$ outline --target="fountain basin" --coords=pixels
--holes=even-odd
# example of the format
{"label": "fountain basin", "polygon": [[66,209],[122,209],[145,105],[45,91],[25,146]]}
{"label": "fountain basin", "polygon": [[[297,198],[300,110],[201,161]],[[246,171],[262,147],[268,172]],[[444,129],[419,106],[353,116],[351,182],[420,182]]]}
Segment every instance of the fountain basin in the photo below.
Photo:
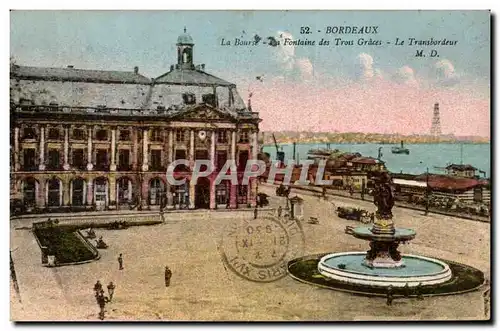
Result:
{"label": "fountain basin", "polygon": [[452,272],[447,264],[438,260],[421,256],[407,254],[401,255],[405,267],[397,268],[370,268],[364,264],[366,252],[344,252],[329,254],[321,258],[318,264],[318,269],[321,274],[326,277],[350,284],[384,287],[392,286],[395,287],[403,287],[407,285],[411,287],[439,284],[450,280],[452,276]]}
{"label": "fountain basin", "polygon": [[350,234],[357,238],[365,240],[390,241],[399,241],[403,242],[411,240],[416,237],[416,233],[414,230],[405,228],[395,228],[395,233],[390,235],[379,234],[375,234],[371,232],[372,227],[355,227],[348,230]]}

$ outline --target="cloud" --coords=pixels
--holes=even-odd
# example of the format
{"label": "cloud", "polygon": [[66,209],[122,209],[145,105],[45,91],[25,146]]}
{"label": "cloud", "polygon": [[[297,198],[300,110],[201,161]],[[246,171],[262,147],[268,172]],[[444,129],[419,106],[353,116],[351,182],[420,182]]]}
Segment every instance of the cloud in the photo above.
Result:
{"label": "cloud", "polygon": [[282,31],[277,32],[276,40],[280,40],[280,45],[274,47],[275,51],[275,58],[283,71],[289,71],[293,69],[295,58],[295,46],[284,46],[284,39],[293,39],[293,37],[290,33]]}
{"label": "cloud", "polygon": [[434,66],[436,77],[436,82],[441,85],[447,86],[456,85],[459,81],[459,75],[456,73],[454,65],[448,59],[444,59],[437,62]]}
{"label": "cloud", "polygon": [[314,80],[313,79],[313,73],[314,69],[312,64],[310,60],[307,58],[302,58],[295,60],[294,67],[296,74],[302,81],[306,81],[306,82]]}
{"label": "cloud", "polygon": [[381,69],[374,67],[374,62],[373,57],[369,54],[365,53],[361,53],[356,57],[355,64],[355,75],[358,80],[365,81],[370,81],[376,78],[384,78]]}
{"label": "cloud", "polygon": [[414,70],[410,67],[406,65],[397,70],[393,77],[395,81],[401,84],[402,84],[414,87],[418,87],[419,85],[418,80],[416,79]]}
{"label": "cloud", "polygon": [[357,56],[356,66],[357,64],[356,73],[357,77],[362,80],[369,80],[373,78],[374,76],[373,62],[374,63],[372,56],[366,53],[362,53]]}

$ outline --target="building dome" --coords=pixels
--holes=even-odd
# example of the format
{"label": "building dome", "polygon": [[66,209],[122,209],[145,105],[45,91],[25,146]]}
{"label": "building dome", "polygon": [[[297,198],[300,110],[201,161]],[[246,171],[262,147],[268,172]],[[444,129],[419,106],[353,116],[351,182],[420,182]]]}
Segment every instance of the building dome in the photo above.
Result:
{"label": "building dome", "polygon": [[187,33],[185,27],[184,29],[184,33],[179,36],[177,40],[177,44],[190,45],[194,45],[194,42],[191,36]]}

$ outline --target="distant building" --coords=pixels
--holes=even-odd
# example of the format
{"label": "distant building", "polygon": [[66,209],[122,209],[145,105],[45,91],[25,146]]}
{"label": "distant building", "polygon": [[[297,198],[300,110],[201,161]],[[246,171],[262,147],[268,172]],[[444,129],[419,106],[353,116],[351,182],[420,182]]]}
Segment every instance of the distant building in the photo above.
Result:
{"label": "distant building", "polygon": [[447,174],[451,176],[464,177],[473,178],[476,176],[476,172],[478,169],[469,164],[465,165],[461,164],[451,164],[446,167]]}
{"label": "distant building", "polygon": [[441,127],[440,118],[439,103],[435,103],[433,113],[433,117],[430,132],[431,135],[436,137],[441,136]]}
{"label": "distant building", "polygon": [[[190,180],[195,160],[209,160],[218,171],[228,159],[237,161],[238,179],[242,178],[247,159],[257,159],[259,122],[258,113],[249,111],[237,91],[236,85],[207,73],[203,65],[195,66],[193,59],[194,41],[185,31],[177,40],[177,64],[171,66],[170,71],[152,80],[140,74],[136,66],[133,71],[109,71],[76,69],[72,65],[65,68],[47,68],[12,65],[10,76],[11,100],[11,197],[19,197],[27,208],[48,211],[58,210],[117,209],[138,206],[148,209],[155,209],[163,205],[168,209],[222,208],[255,205],[256,181],[251,180],[249,185],[232,185],[227,180],[215,186],[215,173],[208,178],[201,178],[196,182]],[[187,180],[184,185],[170,185],[166,177],[166,169],[174,160],[187,159],[190,165],[175,167],[174,178]]]}

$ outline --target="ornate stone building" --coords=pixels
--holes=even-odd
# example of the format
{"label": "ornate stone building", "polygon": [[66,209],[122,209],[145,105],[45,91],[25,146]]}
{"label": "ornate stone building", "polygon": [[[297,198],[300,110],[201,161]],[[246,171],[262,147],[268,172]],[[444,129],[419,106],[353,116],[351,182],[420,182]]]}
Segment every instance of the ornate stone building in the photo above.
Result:
{"label": "ornate stone building", "polygon": [[[234,84],[206,73],[204,64],[195,66],[193,60],[194,41],[185,31],[177,39],[177,64],[171,66],[170,71],[152,80],[140,74],[136,66],[132,72],[75,69],[71,65],[66,68],[47,68],[12,65],[10,74],[11,96],[11,196],[30,210],[102,210],[131,208],[154,209],[236,208],[255,204],[256,182],[253,178],[247,186],[240,184],[247,159],[257,159],[259,114],[247,108],[238,93]],[[210,160],[219,171],[228,159],[235,160],[238,170],[239,185],[231,185],[228,180],[216,186],[214,182],[216,173],[207,178],[201,178],[195,183],[191,181],[191,172],[196,159]],[[186,178],[186,185],[171,186],[165,177],[168,164],[179,159],[189,159],[189,167],[175,167],[174,178]]]}

